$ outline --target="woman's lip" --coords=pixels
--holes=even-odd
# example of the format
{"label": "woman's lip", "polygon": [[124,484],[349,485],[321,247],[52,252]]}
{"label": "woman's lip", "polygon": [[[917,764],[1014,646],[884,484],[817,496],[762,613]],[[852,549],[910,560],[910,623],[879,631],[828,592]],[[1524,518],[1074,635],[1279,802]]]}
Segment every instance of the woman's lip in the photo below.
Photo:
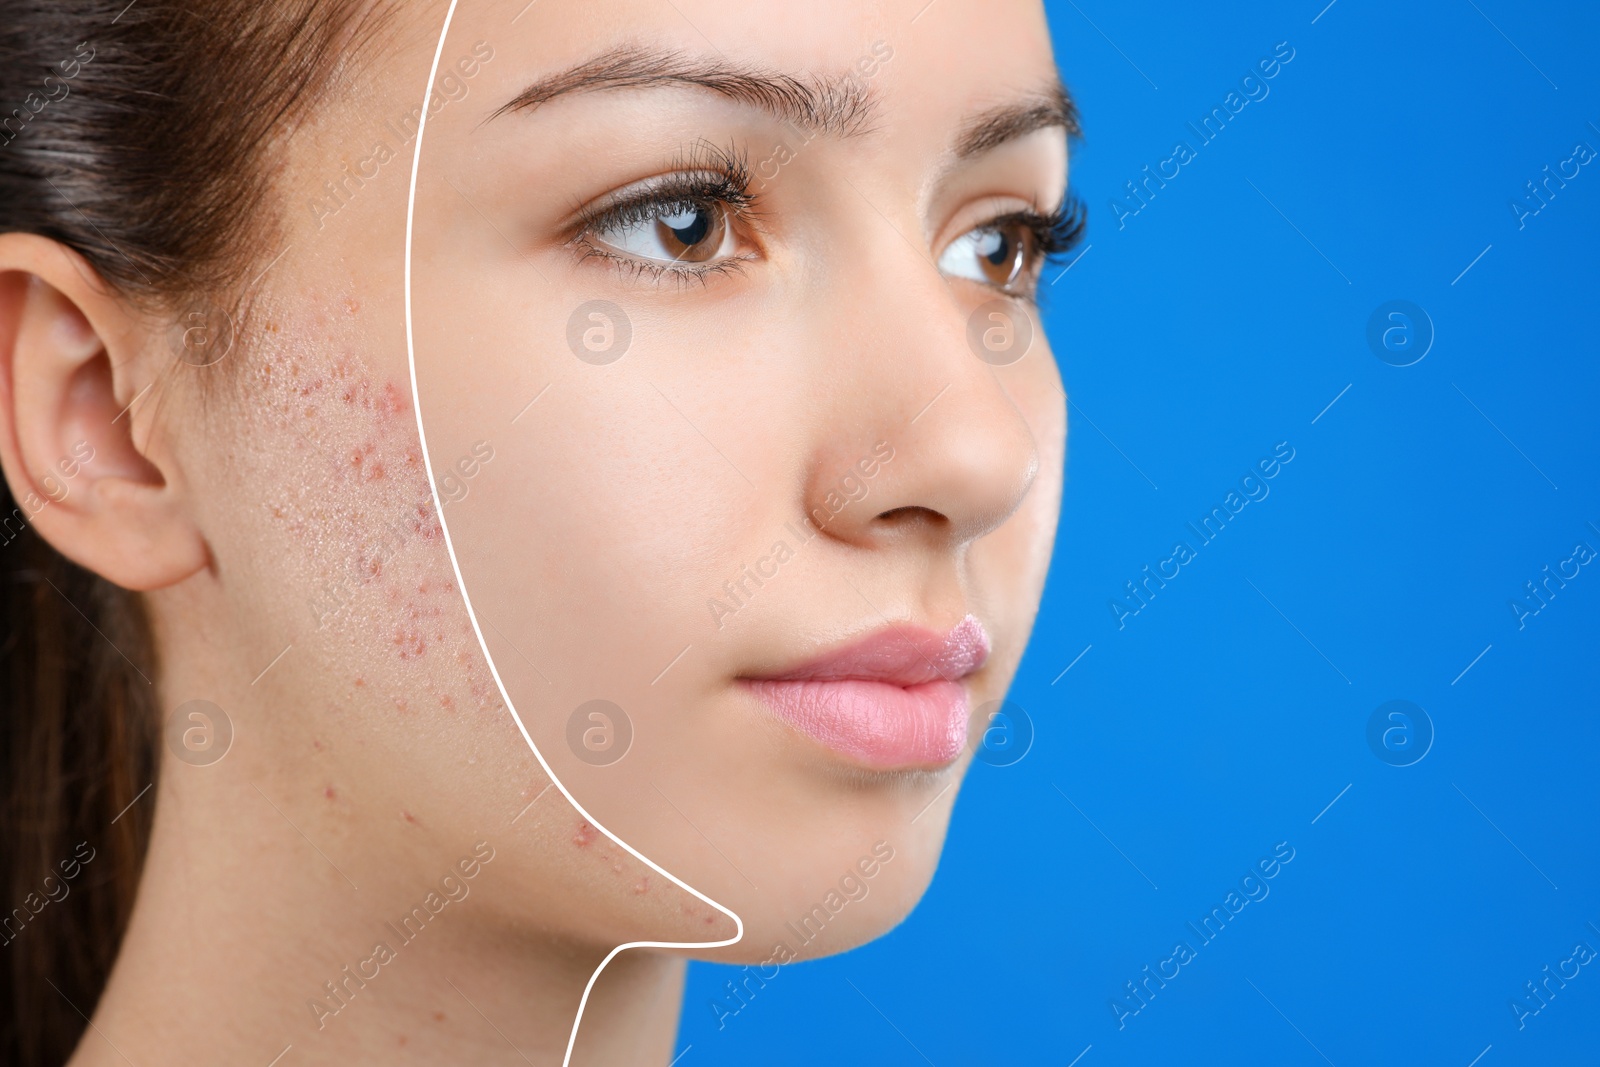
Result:
{"label": "woman's lip", "polygon": [[916,625],[889,626],[790,668],[768,674],[746,676],[750,681],[831,681],[854,680],[881,682],[903,687],[941,680],[957,682],[980,669],[989,657],[990,644],[982,623],[970,613],[944,635]]}
{"label": "woman's lip", "polygon": [[970,614],[944,636],[920,627],[903,626],[884,629],[780,673],[739,679],[774,715],[840,755],[870,768],[885,770],[939,767],[955,761],[966,743],[970,712],[967,692],[962,680],[982,667],[989,654],[989,643],[981,623]]}

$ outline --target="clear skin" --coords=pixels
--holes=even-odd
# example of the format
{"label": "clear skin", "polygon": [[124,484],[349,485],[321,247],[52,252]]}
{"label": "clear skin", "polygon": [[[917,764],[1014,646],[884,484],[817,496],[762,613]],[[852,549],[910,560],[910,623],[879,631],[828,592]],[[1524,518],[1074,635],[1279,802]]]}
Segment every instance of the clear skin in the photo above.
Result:
{"label": "clear skin", "polygon": [[[542,3],[463,2],[442,54],[447,66],[483,40],[494,53],[428,123],[416,195],[415,316],[418,395],[437,476],[485,441],[494,449],[443,512],[505,690],[558,776],[601,825],[744,920],[744,940],[728,949],[624,952],[594,986],[573,1063],[669,1062],[687,956],[760,964],[800,919],[882,842],[894,853],[800,955],[835,953],[882,934],[908,914],[931,879],[969,752],[949,766],[868,772],[772,718],[737,679],[790,666],[893,622],[946,631],[970,612],[985,624],[994,651],[967,685],[973,711],[1005,694],[1038,608],[1057,516],[1066,422],[1059,375],[1042,335],[1019,363],[991,367],[967,347],[967,318],[1000,291],[951,267],[950,246],[998,214],[1058,206],[1067,175],[1065,132],[1045,127],[958,162],[951,148],[975,114],[1041,94],[1057,77],[1037,4],[906,4]],[[12,493],[45,495],[42,476],[84,440],[95,454],[33,522],[67,556],[146,597],[161,657],[151,675],[163,714],[196,697],[224,708],[236,737],[221,762],[195,767],[164,748],[153,839],[130,932],[74,1065],[272,1061],[308,1063],[560,1063],[586,981],[615,944],[729,939],[734,923],[595,832],[549,783],[504,706],[472,629],[428,497],[409,379],[402,272],[411,147],[384,126],[421,99],[445,7],[415,3],[289,143],[279,181],[286,251],[254,285],[255,311],[226,361],[208,369],[173,363],[169,318],[138,310],[59,245],[30,235],[0,235],[0,452]],[[810,136],[763,186],[758,225],[731,224],[739,269],[701,278],[645,273],[575,251],[562,224],[578,206],[663,174],[697,142],[742,149],[752,166],[804,137],[758,107],[686,86],[582,92],[490,119],[528,84],[626,43],[799,76],[847,72],[878,40],[893,50],[868,79],[874,112],[861,132]],[[719,628],[707,603],[827,495],[878,440],[895,451],[855,500]],[[571,709],[598,696],[625,708],[636,733],[628,756],[606,768],[580,762],[564,740]],[[634,335],[625,358],[603,367],[574,358],[565,331],[574,308],[597,297],[625,307]],[[408,945],[386,927],[420,903],[482,841],[494,856]],[[383,139],[395,153],[336,213],[314,207],[320,189]],[[337,1013],[308,1006],[381,940],[399,948]]]}

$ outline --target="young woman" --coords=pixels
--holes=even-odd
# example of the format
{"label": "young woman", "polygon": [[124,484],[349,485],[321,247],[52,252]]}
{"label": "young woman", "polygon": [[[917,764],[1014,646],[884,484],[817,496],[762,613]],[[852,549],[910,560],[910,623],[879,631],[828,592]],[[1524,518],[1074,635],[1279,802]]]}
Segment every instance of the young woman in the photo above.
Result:
{"label": "young woman", "polygon": [[1080,223],[1065,195],[1068,137],[1077,129],[1037,2],[736,4],[707,0],[376,2],[195,0],[0,0],[0,458],[10,492],[0,552],[4,610],[6,1063],[669,1063],[687,957],[747,965],[746,982],[884,934],[912,908],[933,874],[957,785],[1024,650],[1050,558],[1067,428],[1060,379],[1032,308],[1045,258],[1073,241]]}

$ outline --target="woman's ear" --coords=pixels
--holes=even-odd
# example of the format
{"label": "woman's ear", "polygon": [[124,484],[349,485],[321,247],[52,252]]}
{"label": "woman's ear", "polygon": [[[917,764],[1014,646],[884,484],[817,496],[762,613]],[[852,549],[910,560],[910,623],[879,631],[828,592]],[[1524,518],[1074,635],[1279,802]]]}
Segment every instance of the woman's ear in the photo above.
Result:
{"label": "woman's ear", "polygon": [[160,359],[161,331],[109,287],[81,256],[55,241],[31,234],[0,233],[0,464],[17,506],[9,516],[0,516],[0,548],[29,525],[62,554],[126,589],[151,590],[177,583],[207,565],[209,550],[187,506],[187,487],[166,434],[157,433],[155,394],[170,384],[175,357]]}

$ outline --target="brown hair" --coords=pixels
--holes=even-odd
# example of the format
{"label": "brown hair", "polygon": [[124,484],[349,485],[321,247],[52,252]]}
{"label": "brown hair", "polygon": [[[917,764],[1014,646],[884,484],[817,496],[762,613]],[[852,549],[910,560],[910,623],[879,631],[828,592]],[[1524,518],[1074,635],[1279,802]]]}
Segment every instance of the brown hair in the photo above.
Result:
{"label": "brown hair", "polygon": [[[267,206],[273,163],[295,121],[341,77],[340,60],[378,28],[382,17],[372,0],[0,0],[0,231],[47,236],[77,251],[117,292],[173,310],[184,300],[236,301],[246,272],[275,251],[276,216]],[[30,526],[43,498],[17,500],[0,488],[0,768],[0,1062],[27,1067],[62,1063],[71,1055],[102,993],[131,911],[151,826],[159,749],[158,666],[139,597],[63,559]]]}

